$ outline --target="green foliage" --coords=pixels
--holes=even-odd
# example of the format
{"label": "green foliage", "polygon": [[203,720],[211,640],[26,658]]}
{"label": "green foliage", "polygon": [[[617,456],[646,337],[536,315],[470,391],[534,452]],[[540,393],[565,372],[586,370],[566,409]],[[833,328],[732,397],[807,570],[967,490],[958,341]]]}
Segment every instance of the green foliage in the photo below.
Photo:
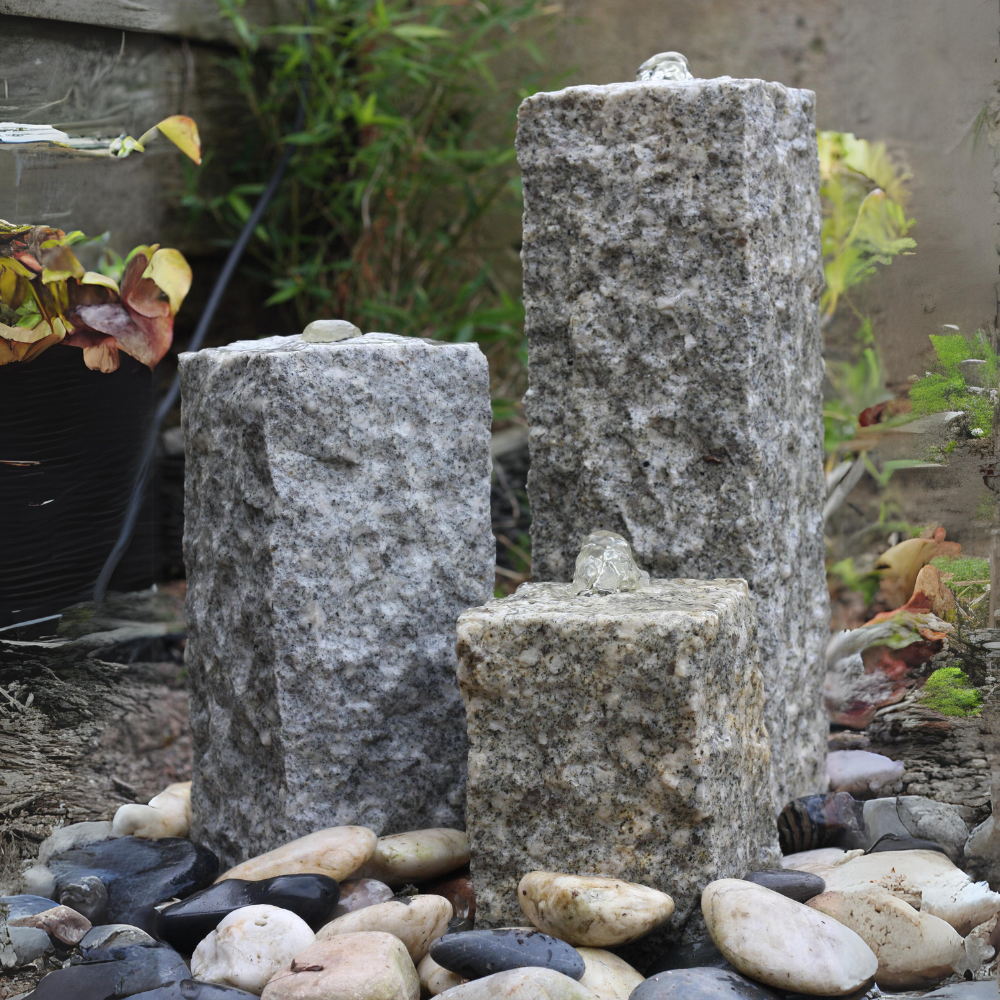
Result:
{"label": "green foliage", "polygon": [[909,174],[890,159],[883,143],[870,143],[849,133],[819,132],[819,143],[823,219],[821,236],[826,284],[821,303],[826,319],[832,318],[843,295],[875,273],[877,264],[888,265],[897,255],[907,253],[917,246],[906,234],[915,222],[904,213]]}
{"label": "green foliage", "polygon": [[[552,11],[539,0],[453,0],[415,5],[405,0],[320,0],[309,22],[259,29],[244,17],[242,0],[219,0],[241,41],[240,55],[229,63],[257,123],[240,164],[241,183],[216,199],[188,196],[193,209],[210,209],[233,231],[250,215],[249,199],[258,194],[278,155],[289,143],[297,149],[287,176],[250,249],[273,292],[267,303],[296,311],[299,324],[321,317],[347,318],[362,328],[480,343],[492,360],[495,397],[520,397],[526,360],[520,288],[505,283],[494,262],[505,253],[514,262],[521,198],[513,145],[516,106],[533,88],[541,57],[532,39]],[[305,122],[297,131],[291,126],[300,98],[305,104]],[[505,251],[501,235],[506,225],[511,234]],[[269,48],[260,45],[266,34],[274,44]]]}
{"label": "green foliage", "polygon": [[913,384],[909,393],[914,413],[920,415],[948,411],[964,411],[970,413],[970,427],[982,430],[984,437],[992,434],[993,404],[988,394],[970,392],[959,365],[961,361],[978,356],[986,360],[985,377],[989,385],[997,385],[998,359],[985,337],[979,332],[975,350],[961,333],[945,335],[930,335],[936,357],[936,370]]}
{"label": "green foliage", "polygon": [[856,569],[852,558],[846,558],[831,565],[827,570],[828,574],[835,577],[849,590],[862,593],[865,600],[866,606],[871,604],[880,585],[881,581],[879,574],[872,572],[861,574]]}
{"label": "green foliage", "polygon": [[824,449],[829,453],[836,451],[839,446],[854,438],[858,430],[857,416],[865,409],[878,403],[892,398],[892,394],[886,391],[881,360],[875,348],[870,319],[866,318],[857,332],[857,340],[864,346],[855,362],[826,361],[827,374],[837,396],[824,405]]}
{"label": "green foliage", "polygon": [[943,573],[952,573],[955,583],[970,580],[979,580],[990,579],[989,560],[966,556],[953,557],[941,556],[932,559],[931,563]]}
{"label": "green foliage", "polygon": [[965,716],[978,715],[981,709],[982,697],[979,691],[973,686],[965,673],[957,666],[937,669],[929,676],[923,689],[921,700],[929,707],[945,716]]}

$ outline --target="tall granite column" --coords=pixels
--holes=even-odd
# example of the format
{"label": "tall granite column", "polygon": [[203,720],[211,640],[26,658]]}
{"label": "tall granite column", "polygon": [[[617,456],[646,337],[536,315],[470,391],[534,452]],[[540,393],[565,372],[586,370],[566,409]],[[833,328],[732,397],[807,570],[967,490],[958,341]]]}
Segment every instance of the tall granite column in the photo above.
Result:
{"label": "tall granite column", "polygon": [[189,638],[186,657],[192,684],[194,834],[230,864],[326,826],[360,824],[384,834],[426,826],[463,826],[467,745],[464,711],[455,680],[455,628],[459,613],[493,595],[494,542],[490,527],[490,402],[486,359],[475,344],[443,344],[379,333],[333,343],[308,343],[298,336],[243,342],[180,357],[186,460],[185,556],[188,575]]}
{"label": "tall granite column", "polygon": [[593,529],[615,530],[631,540],[638,563],[654,577],[745,577],[757,602],[774,805],[823,787],[826,723],[821,693],[828,604],[823,570],[821,360],[818,297],[822,285],[818,167],[813,93],[762,81],[724,79],[581,86],[529,98],[520,107],[517,146],[525,193],[523,259],[530,388],[524,401],[530,428],[533,578],[569,581],[581,541]]}

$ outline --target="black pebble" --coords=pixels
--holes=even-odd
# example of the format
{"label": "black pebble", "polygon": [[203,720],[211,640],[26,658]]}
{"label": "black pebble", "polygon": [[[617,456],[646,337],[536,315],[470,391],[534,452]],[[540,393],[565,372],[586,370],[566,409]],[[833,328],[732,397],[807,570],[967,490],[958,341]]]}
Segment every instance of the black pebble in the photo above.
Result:
{"label": "black pebble", "polygon": [[208,848],[185,839],[168,838],[152,841],[129,836],[99,842],[71,849],[51,857],[47,865],[56,879],[56,892],[61,895],[63,888],[78,884],[85,876],[97,876],[107,889],[108,901],[105,923],[129,923],[155,934],[156,915],[152,906],[173,897],[183,898],[210,884],[219,873],[219,860]]}
{"label": "black pebble", "polygon": [[132,1000],[242,1000],[257,1000],[257,996],[233,987],[212,984],[188,979],[183,981],[138,994],[134,994]]}
{"label": "black pebble", "polygon": [[189,978],[190,972],[180,955],[167,947],[147,948],[133,946],[118,950],[120,957],[110,960],[77,964],[49,973],[28,996],[28,1000],[111,1000],[115,998],[126,997]]}
{"label": "black pebble", "polygon": [[656,974],[639,984],[630,995],[629,1000],[734,1000],[734,996],[740,1000],[779,1000],[780,994],[729,969],[700,967],[669,970]]}
{"label": "black pebble", "polygon": [[91,875],[67,883],[63,883],[58,891],[59,903],[67,906],[82,914],[95,926],[105,923],[107,913],[108,891],[99,877]]}
{"label": "black pebble", "polygon": [[896,851],[915,850],[924,850],[933,851],[944,854],[946,853],[939,843],[928,840],[909,837],[902,837],[896,834],[888,833],[879,838],[865,853],[867,854]]}
{"label": "black pebble", "polygon": [[536,930],[525,928],[506,929],[477,930],[448,934],[436,940],[430,947],[431,958],[444,968],[470,979],[480,978],[502,971],[527,967],[542,967],[560,972],[577,981],[584,975],[585,967],[582,956],[567,943]]}
{"label": "black pebble", "polygon": [[824,892],[826,887],[824,880],[816,874],[788,869],[768,869],[745,874],[744,880],[767,888],[789,898],[802,903]]}
{"label": "black pebble", "polygon": [[646,975],[651,976],[660,972],[677,969],[702,968],[717,968],[735,971],[710,939],[709,940],[685,944],[675,944],[659,954],[655,960],[649,963],[646,968]]}
{"label": "black pebble", "polygon": [[315,930],[327,921],[338,902],[340,890],[337,881],[327,876],[316,874],[290,874],[257,881],[228,879],[210,886],[160,911],[156,922],[157,935],[182,952],[190,954],[201,941],[230,913],[239,908],[251,905],[268,904],[296,913]]}

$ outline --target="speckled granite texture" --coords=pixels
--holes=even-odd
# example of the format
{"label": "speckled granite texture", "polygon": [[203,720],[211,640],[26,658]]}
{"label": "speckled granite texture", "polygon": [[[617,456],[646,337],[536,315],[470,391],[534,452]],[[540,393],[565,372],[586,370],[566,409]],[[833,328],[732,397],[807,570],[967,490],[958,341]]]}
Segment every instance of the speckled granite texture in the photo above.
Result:
{"label": "speckled granite texture", "polygon": [[821,285],[819,177],[812,93],[754,80],[724,79],[579,87],[530,97],[520,107],[517,146],[525,193],[523,259],[530,388],[524,401],[530,428],[533,574],[537,580],[569,581],[582,539],[597,528],[619,532],[631,541],[638,564],[654,577],[744,577],[757,601],[775,805],[822,788],[827,721],[821,695],[828,612],[824,573],[821,384],[823,374],[818,301]]}
{"label": "speckled granite texture", "polygon": [[215,849],[226,866],[323,827],[359,823],[380,833],[463,824],[467,746],[463,708],[455,680],[454,628],[460,612],[489,598],[493,588],[494,542],[490,528],[490,403],[486,360],[475,344],[440,344],[383,333],[329,344],[307,344],[297,336],[233,344],[180,357],[186,461],[185,549],[194,753],[193,836]]}
{"label": "speckled granite texture", "polygon": [[743,580],[655,581],[644,591],[573,595],[569,584],[523,584],[514,595],[465,612],[458,624],[459,685],[467,710],[470,748],[467,817],[479,927],[525,924],[516,896],[518,880],[530,870],[607,875],[635,881],[671,894],[678,910],[660,937],[679,937],[690,919],[699,922],[698,895],[707,882],[778,862],[777,836],[768,793],[769,758],[753,604]]}

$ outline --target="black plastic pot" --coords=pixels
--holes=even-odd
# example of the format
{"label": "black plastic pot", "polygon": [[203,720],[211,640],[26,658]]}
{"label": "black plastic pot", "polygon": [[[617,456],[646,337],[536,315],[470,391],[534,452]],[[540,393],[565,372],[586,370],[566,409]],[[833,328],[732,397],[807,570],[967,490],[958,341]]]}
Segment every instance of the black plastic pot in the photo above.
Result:
{"label": "black plastic pot", "polygon": [[[70,605],[86,599],[118,533],[155,403],[151,370],[123,353],[119,370],[108,375],[86,369],[80,349],[56,345],[31,362],[0,365],[0,628],[55,615]],[[135,589],[149,586],[153,578],[153,546],[150,531],[140,532],[112,581],[112,589]]]}

